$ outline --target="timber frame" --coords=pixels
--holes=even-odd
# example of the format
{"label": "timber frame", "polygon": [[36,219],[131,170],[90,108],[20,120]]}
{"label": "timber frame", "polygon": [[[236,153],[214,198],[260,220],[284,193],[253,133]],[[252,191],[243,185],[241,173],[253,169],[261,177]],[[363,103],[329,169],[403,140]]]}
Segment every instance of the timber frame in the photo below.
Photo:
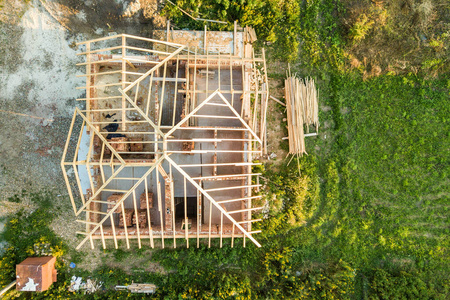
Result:
{"label": "timber frame", "polygon": [[[252,224],[262,220],[252,218],[252,213],[263,209],[253,204],[260,202],[258,173],[252,173],[252,167],[259,164],[253,160],[266,152],[266,116],[269,93],[264,54],[256,56],[250,42],[242,42],[241,51],[237,51],[235,30],[231,49],[212,52],[207,48],[206,29],[204,47],[190,47],[169,40],[168,32],[166,41],[121,34],[78,43],[84,50],[79,54],[85,60],[77,65],[86,67],[85,74],[77,76],[86,77],[86,97],[77,99],[85,103],[85,109],[75,108],[61,163],[71,203],[78,222],[85,225],[78,233],[84,237],[76,249],[89,242],[92,249],[100,242],[103,249],[112,244],[118,249],[118,240],[125,240],[128,249],[132,240],[136,240],[139,248],[145,243],[153,247],[158,240],[163,248],[166,240],[171,239],[175,248],[179,239],[184,239],[188,248],[190,239],[195,239],[198,248],[202,238],[211,246],[211,239],[218,238],[222,247],[224,238],[229,238],[233,247],[236,238],[243,238],[244,247],[247,239],[260,248],[260,243],[253,236],[261,230],[252,230]],[[133,226],[128,226],[127,214],[134,215]],[[117,198],[111,202],[112,195]]]}

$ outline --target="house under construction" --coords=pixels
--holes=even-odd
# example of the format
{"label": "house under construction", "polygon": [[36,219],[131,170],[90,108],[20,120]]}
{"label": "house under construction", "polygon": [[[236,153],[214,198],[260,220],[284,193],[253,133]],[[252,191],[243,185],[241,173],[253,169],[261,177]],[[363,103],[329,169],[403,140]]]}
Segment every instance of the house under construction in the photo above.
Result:
{"label": "house under construction", "polygon": [[121,34],[78,43],[83,52],[78,54],[85,59],[79,65],[86,67],[86,73],[81,76],[86,78],[86,97],[78,100],[85,102],[85,109],[75,109],[61,164],[75,215],[83,225],[84,231],[77,233],[84,236],[77,249],[89,242],[91,247],[114,245],[117,249],[119,240],[124,239],[128,248],[132,240],[140,247],[144,244],[154,247],[157,242],[163,246],[170,238],[175,248],[182,238],[189,248],[189,238],[199,246],[201,239],[207,241],[210,247],[212,238],[220,239],[220,247],[224,238],[229,238],[233,247],[236,238],[243,238],[243,244],[249,241],[260,247],[255,235],[260,230],[252,230],[252,223],[259,221],[251,215],[261,209],[258,173],[251,173],[255,158],[265,152],[268,87],[264,53],[256,56],[251,44],[256,38],[251,28],[240,29],[233,32],[182,31],[158,31],[153,39]]}

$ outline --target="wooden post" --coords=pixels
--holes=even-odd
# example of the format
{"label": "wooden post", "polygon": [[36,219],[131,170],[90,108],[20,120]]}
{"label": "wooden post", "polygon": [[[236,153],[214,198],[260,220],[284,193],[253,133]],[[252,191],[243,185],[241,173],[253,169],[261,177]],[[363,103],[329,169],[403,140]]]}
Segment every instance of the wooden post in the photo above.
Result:
{"label": "wooden post", "polygon": [[140,220],[139,219],[139,215],[137,207],[137,203],[135,191],[134,189],[132,194],[133,196],[134,211],[134,215],[136,219],[136,226],[137,234],[138,246],[140,250],[141,248],[141,244],[140,231],[139,224]]}
{"label": "wooden post", "polygon": [[[169,39],[170,27],[170,20],[167,21],[166,37],[166,42],[169,43]],[[168,44],[166,44],[166,52],[168,52]]]}
{"label": "wooden post", "polygon": [[[174,83],[175,92],[174,90],[174,98],[173,113],[172,122],[172,126],[175,126],[176,112],[177,105],[178,87],[178,83],[177,81]],[[176,68],[176,80],[177,80],[178,80],[179,64],[179,59],[177,55]]]}
{"label": "wooden post", "polygon": [[204,53],[207,53],[207,27],[205,24],[204,29]]}
{"label": "wooden post", "polygon": [[234,25],[233,38],[233,54],[236,55],[237,55],[237,21],[234,21]]}
{"label": "wooden post", "polygon": [[183,178],[184,186],[184,206],[185,224],[185,233],[186,245],[188,249],[189,247],[189,242],[188,233],[189,227],[187,213],[187,195],[186,182],[186,178]]}
{"label": "wooden post", "polygon": [[[120,204],[122,212],[121,211],[123,218],[124,224],[124,228],[126,240],[127,248],[128,249],[130,248],[128,235],[127,222],[127,217],[124,206],[123,201],[121,201]],[[131,220],[130,221],[131,223]],[[120,227],[120,224],[119,225]]]}
{"label": "wooden post", "polygon": [[[126,79],[126,37],[122,35],[122,81],[121,85],[123,91],[126,87],[125,85]],[[122,117],[122,130],[126,131],[126,110],[125,112],[126,105],[126,101],[124,95],[122,97],[122,110],[123,108],[121,119]]]}
{"label": "wooden post", "polygon": [[112,230],[114,241],[115,249],[118,249],[117,237],[116,234],[114,220],[114,215],[112,214],[110,214],[110,218]]}
{"label": "wooden post", "polygon": [[161,196],[161,185],[159,175],[159,171],[157,167],[156,169],[156,179],[157,189],[158,205],[159,213],[160,211],[161,237],[162,246],[164,249],[164,225],[163,210]]}
{"label": "wooden post", "polygon": [[153,230],[151,224],[150,208],[148,194],[149,194],[148,189],[147,177],[145,180],[145,190],[146,200],[147,206],[146,204],[148,223],[148,228],[149,232],[150,244],[151,248],[154,248],[153,234]]}

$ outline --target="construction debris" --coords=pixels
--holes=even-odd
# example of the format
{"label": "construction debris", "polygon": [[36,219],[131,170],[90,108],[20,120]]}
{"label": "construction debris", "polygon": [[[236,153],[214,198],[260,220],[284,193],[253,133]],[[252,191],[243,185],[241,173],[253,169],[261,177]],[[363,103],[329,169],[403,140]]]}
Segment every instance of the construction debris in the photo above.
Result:
{"label": "construction debris", "polygon": [[116,286],[115,290],[128,290],[132,293],[138,293],[153,294],[156,290],[157,286],[153,284],[141,283],[132,283],[131,285],[125,286]]}
{"label": "construction debris", "polygon": [[77,292],[81,290],[86,294],[91,294],[101,289],[103,284],[103,282],[98,282],[95,280],[87,279],[86,282],[82,282],[82,277],[72,276],[71,281],[69,288],[68,287],[69,292]]}
{"label": "construction debris", "polygon": [[252,27],[246,26],[244,29],[244,42],[247,43],[254,43],[257,39],[257,37],[255,31]]}
{"label": "construction debris", "polygon": [[314,80],[310,78],[300,79],[294,76],[290,76],[285,81],[285,95],[287,111],[287,117],[289,141],[289,154],[302,156],[306,152],[304,139],[305,137],[304,130],[305,126],[308,133],[309,133],[309,126],[313,125],[317,134],[319,125],[318,114],[318,105],[317,92],[315,86]]}
{"label": "construction debris", "polygon": [[48,119],[36,116],[20,113],[14,112],[12,111],[0,110],[0,112],[16,115],[21,116],[28,117],[36,119],[39,119],[50,123],[53,122],[53,119]]}
{"label": "construction debris", "polygon": [[276,98],[271,95],[269,96],[270,98],[271,99],[283,106],[286,107],[286,104],[281,101],[280,100]]}

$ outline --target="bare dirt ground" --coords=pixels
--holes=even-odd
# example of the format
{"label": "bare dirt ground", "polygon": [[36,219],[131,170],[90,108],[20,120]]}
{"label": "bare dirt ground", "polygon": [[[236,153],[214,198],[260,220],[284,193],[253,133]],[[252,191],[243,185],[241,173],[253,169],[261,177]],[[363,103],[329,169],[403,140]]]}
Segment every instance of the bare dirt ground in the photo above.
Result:
{"label": "bare dirt ground", "polygon": [[83,91],[75,88],[84,85],[84,79],[75,76],[83,71],[75,66],[78,61],[76,42],[114,34],[127,33],[150,37],[153,29],[165,26],[165,20],[157,14],[161,6],[158,0],[90,0],[86,1],[68,0],[34,0],[30,1],[18,0],[0,0],[0,204],[0,218],[23,208],[31,212],[35,206],[27,199],[22,199],[21,203],[8,202],[8,198],[24,190],[28,192],[51,191],[56,195],[55,211],[58,215],[53,225],[55,232],[64,238],[72,246],[76,245],[77,239],[74,233],[77,228],[60,167],[60,162],[66,138],[75,106],[82,106],[75,99],[83,96]]}
{"label": "bare dirt ground", "polygon": [[[280,147],[283,137],[287,137],[287,130],[283,122],[286,117],[286,113],[285,108],[273,100],[269,99],[267,118],[267,128],[268,142],[267,147],[268,159],[276,164],[282,162],[288,153],[287,151]],[[273,62],[269,60],[267,64],[269,80],[269,91],[270,95],[285,103],[284,96],[284,83],[285,73],[280,73],[280,69],[284,71],[287,67],[287,63]]]}

